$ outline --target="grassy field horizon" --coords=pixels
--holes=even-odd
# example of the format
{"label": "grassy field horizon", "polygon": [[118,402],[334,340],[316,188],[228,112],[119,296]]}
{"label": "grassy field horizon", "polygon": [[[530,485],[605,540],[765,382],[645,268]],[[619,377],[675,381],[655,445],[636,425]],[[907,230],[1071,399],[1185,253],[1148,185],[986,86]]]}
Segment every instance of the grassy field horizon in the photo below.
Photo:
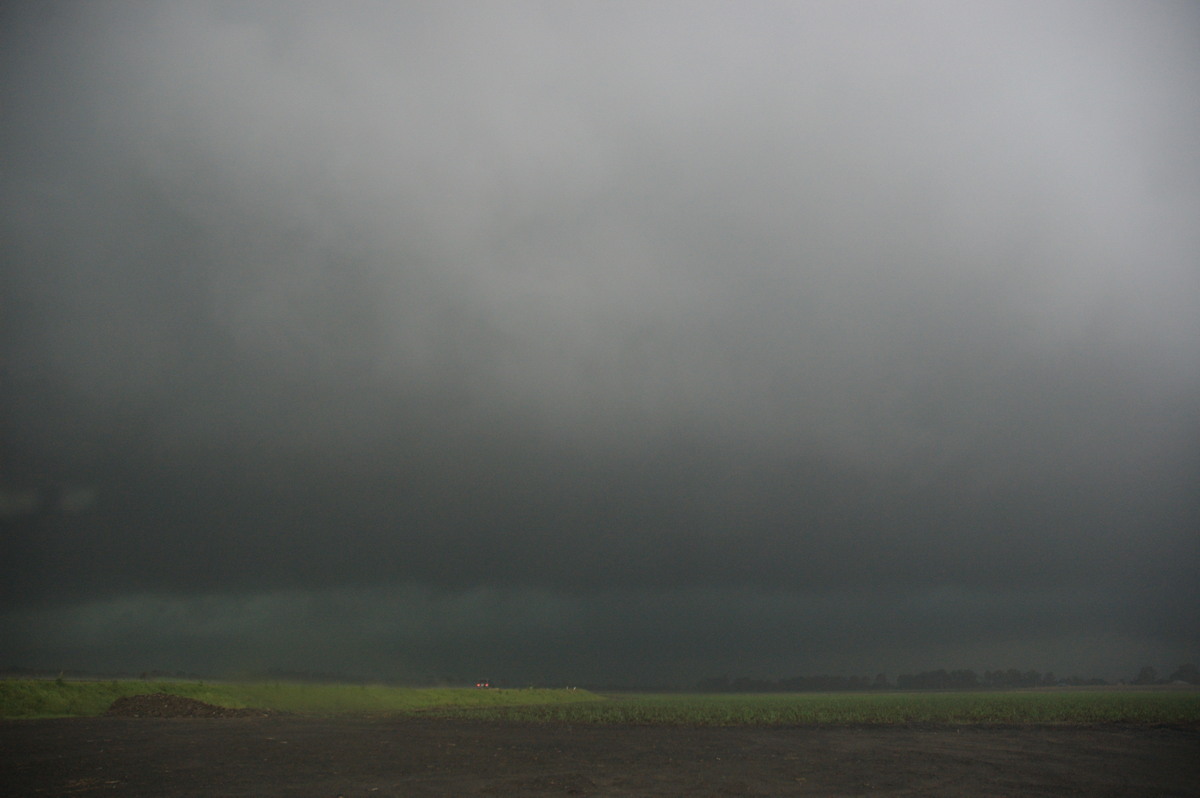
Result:
{"label": "grassy field horizon", "polygon": [[462,706],[485,708],[491,705],[550,704],[574,701],[600,700],[598,696],[583,690],[534,688],[514,689],[459,687],[402,687],[362,684],[323,684],[277,681],[193,681],[123,680],[14,679],[0,681],[0,719],[90,716],[102,715],[117,698],[157,693],[176,695],[230,708],[254,708],[301,714],[411,714],[435,708]]}
{"label": "grassy field horizon", "polygon": [[0,679],[0,719],[101,716],[117,698],[164,692],[220,706],[314,715],[404,715],[501,721],[652,725],[778,725],[1023,724],[1046,725],[1126,723],[1146,725],[1200,725],[1200,689],[1086,688],[1048,688],[996,691],[900,691],[821,693],[690,693],[594,692],[582,689],[401,687],[378,685],[296,683],[280,681],[237,682],[128,680]]}

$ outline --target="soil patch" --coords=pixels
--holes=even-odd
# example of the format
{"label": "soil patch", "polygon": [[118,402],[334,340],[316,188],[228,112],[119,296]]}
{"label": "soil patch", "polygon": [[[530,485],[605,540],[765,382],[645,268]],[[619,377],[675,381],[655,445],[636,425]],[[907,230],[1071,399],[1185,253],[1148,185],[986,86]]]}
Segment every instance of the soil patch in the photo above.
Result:
{"label": "soil patch", "polygon": [[266,710],[254,709],[237,709],[218,706],[194,699],[165,693],[154,693],[119,698],[105,711],[107,716],[139,718],[211,718],[260,717],[273,714]]}
{"label": "soil patch", "polygon": [[581,726],[487,722],[427,718],[283,717],[175,718],[117,717],[0,721],[0,794],[28,796],[127,796],[131,798],[198,798],[202,796],[356,796],[380,798],[389,796],[691,796],[1200,796],[1200,729],[1133,726],[1067,727],[849,727],[724,728]]}

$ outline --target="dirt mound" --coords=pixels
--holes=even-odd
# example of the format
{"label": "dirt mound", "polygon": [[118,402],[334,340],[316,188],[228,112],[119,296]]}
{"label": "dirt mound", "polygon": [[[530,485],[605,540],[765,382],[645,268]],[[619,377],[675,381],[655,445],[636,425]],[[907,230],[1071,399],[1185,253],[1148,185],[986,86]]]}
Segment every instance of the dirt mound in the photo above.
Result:
{"label": "dirt mound", "polygon": [[271,714],[265,710],[255,709],[235,709],[218,706],[194,699],[163,693],[153,693],[119,698],[109,707],[105,714],[109,716],[154,718],[170,718],[183,717],[196,718],[219,717],[260,717]]}

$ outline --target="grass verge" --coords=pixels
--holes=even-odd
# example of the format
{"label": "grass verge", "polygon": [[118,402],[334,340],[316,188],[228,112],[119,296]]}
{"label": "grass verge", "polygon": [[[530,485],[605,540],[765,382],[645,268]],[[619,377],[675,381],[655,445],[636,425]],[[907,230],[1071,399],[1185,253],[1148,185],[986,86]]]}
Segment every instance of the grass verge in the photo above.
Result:
{"label": "grass verge", "polygon": [[0,681],[0,718],[34,718],[102,715],[116,698],[159,692],[188,697],[219,706],[238,708],[250,707],[304,714],[410,714],[434,709],[481,708],[535,704],[543,705],[600,700],[598,696],[583,690],[439,688],[408,688],[377,685],[326,685],[279,682],[179,682],[123,680],[105,681],[74,681],[22,679]]}
{"label": "grass verge", "polygon": [[628,694],[603,697],[585,690],[437,688],[406,688],[375,685],[325,685],[278,682],[246,682],[72,681],[27,679],[0,681],[0,719],[101,715],[114,700],[123,696],[162,692],[188,697],[225,707],[252,707],[302,714],[411,715],[508,721],[604,724],[715,726],[748,725],[809,725],[1004,724],[1073,725],[1108,723],[1200,726],[1200,690],[1052,690],[997,692],[741,694]]}

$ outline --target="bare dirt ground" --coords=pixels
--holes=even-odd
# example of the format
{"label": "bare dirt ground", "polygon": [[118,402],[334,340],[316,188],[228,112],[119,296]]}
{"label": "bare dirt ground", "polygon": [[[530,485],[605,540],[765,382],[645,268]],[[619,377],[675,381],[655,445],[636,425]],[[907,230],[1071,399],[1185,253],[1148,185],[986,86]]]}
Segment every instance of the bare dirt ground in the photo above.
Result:
{"label": "bare dirt ground", "polygon": [[189,796],[364,796],[869,796],[1200,796],[1200,729],[1139,727],[872,727],[688,728],[542,725],[414,718],[258,716],[107,717],[0,722],[0,796],[116,796],[170,798]]}

